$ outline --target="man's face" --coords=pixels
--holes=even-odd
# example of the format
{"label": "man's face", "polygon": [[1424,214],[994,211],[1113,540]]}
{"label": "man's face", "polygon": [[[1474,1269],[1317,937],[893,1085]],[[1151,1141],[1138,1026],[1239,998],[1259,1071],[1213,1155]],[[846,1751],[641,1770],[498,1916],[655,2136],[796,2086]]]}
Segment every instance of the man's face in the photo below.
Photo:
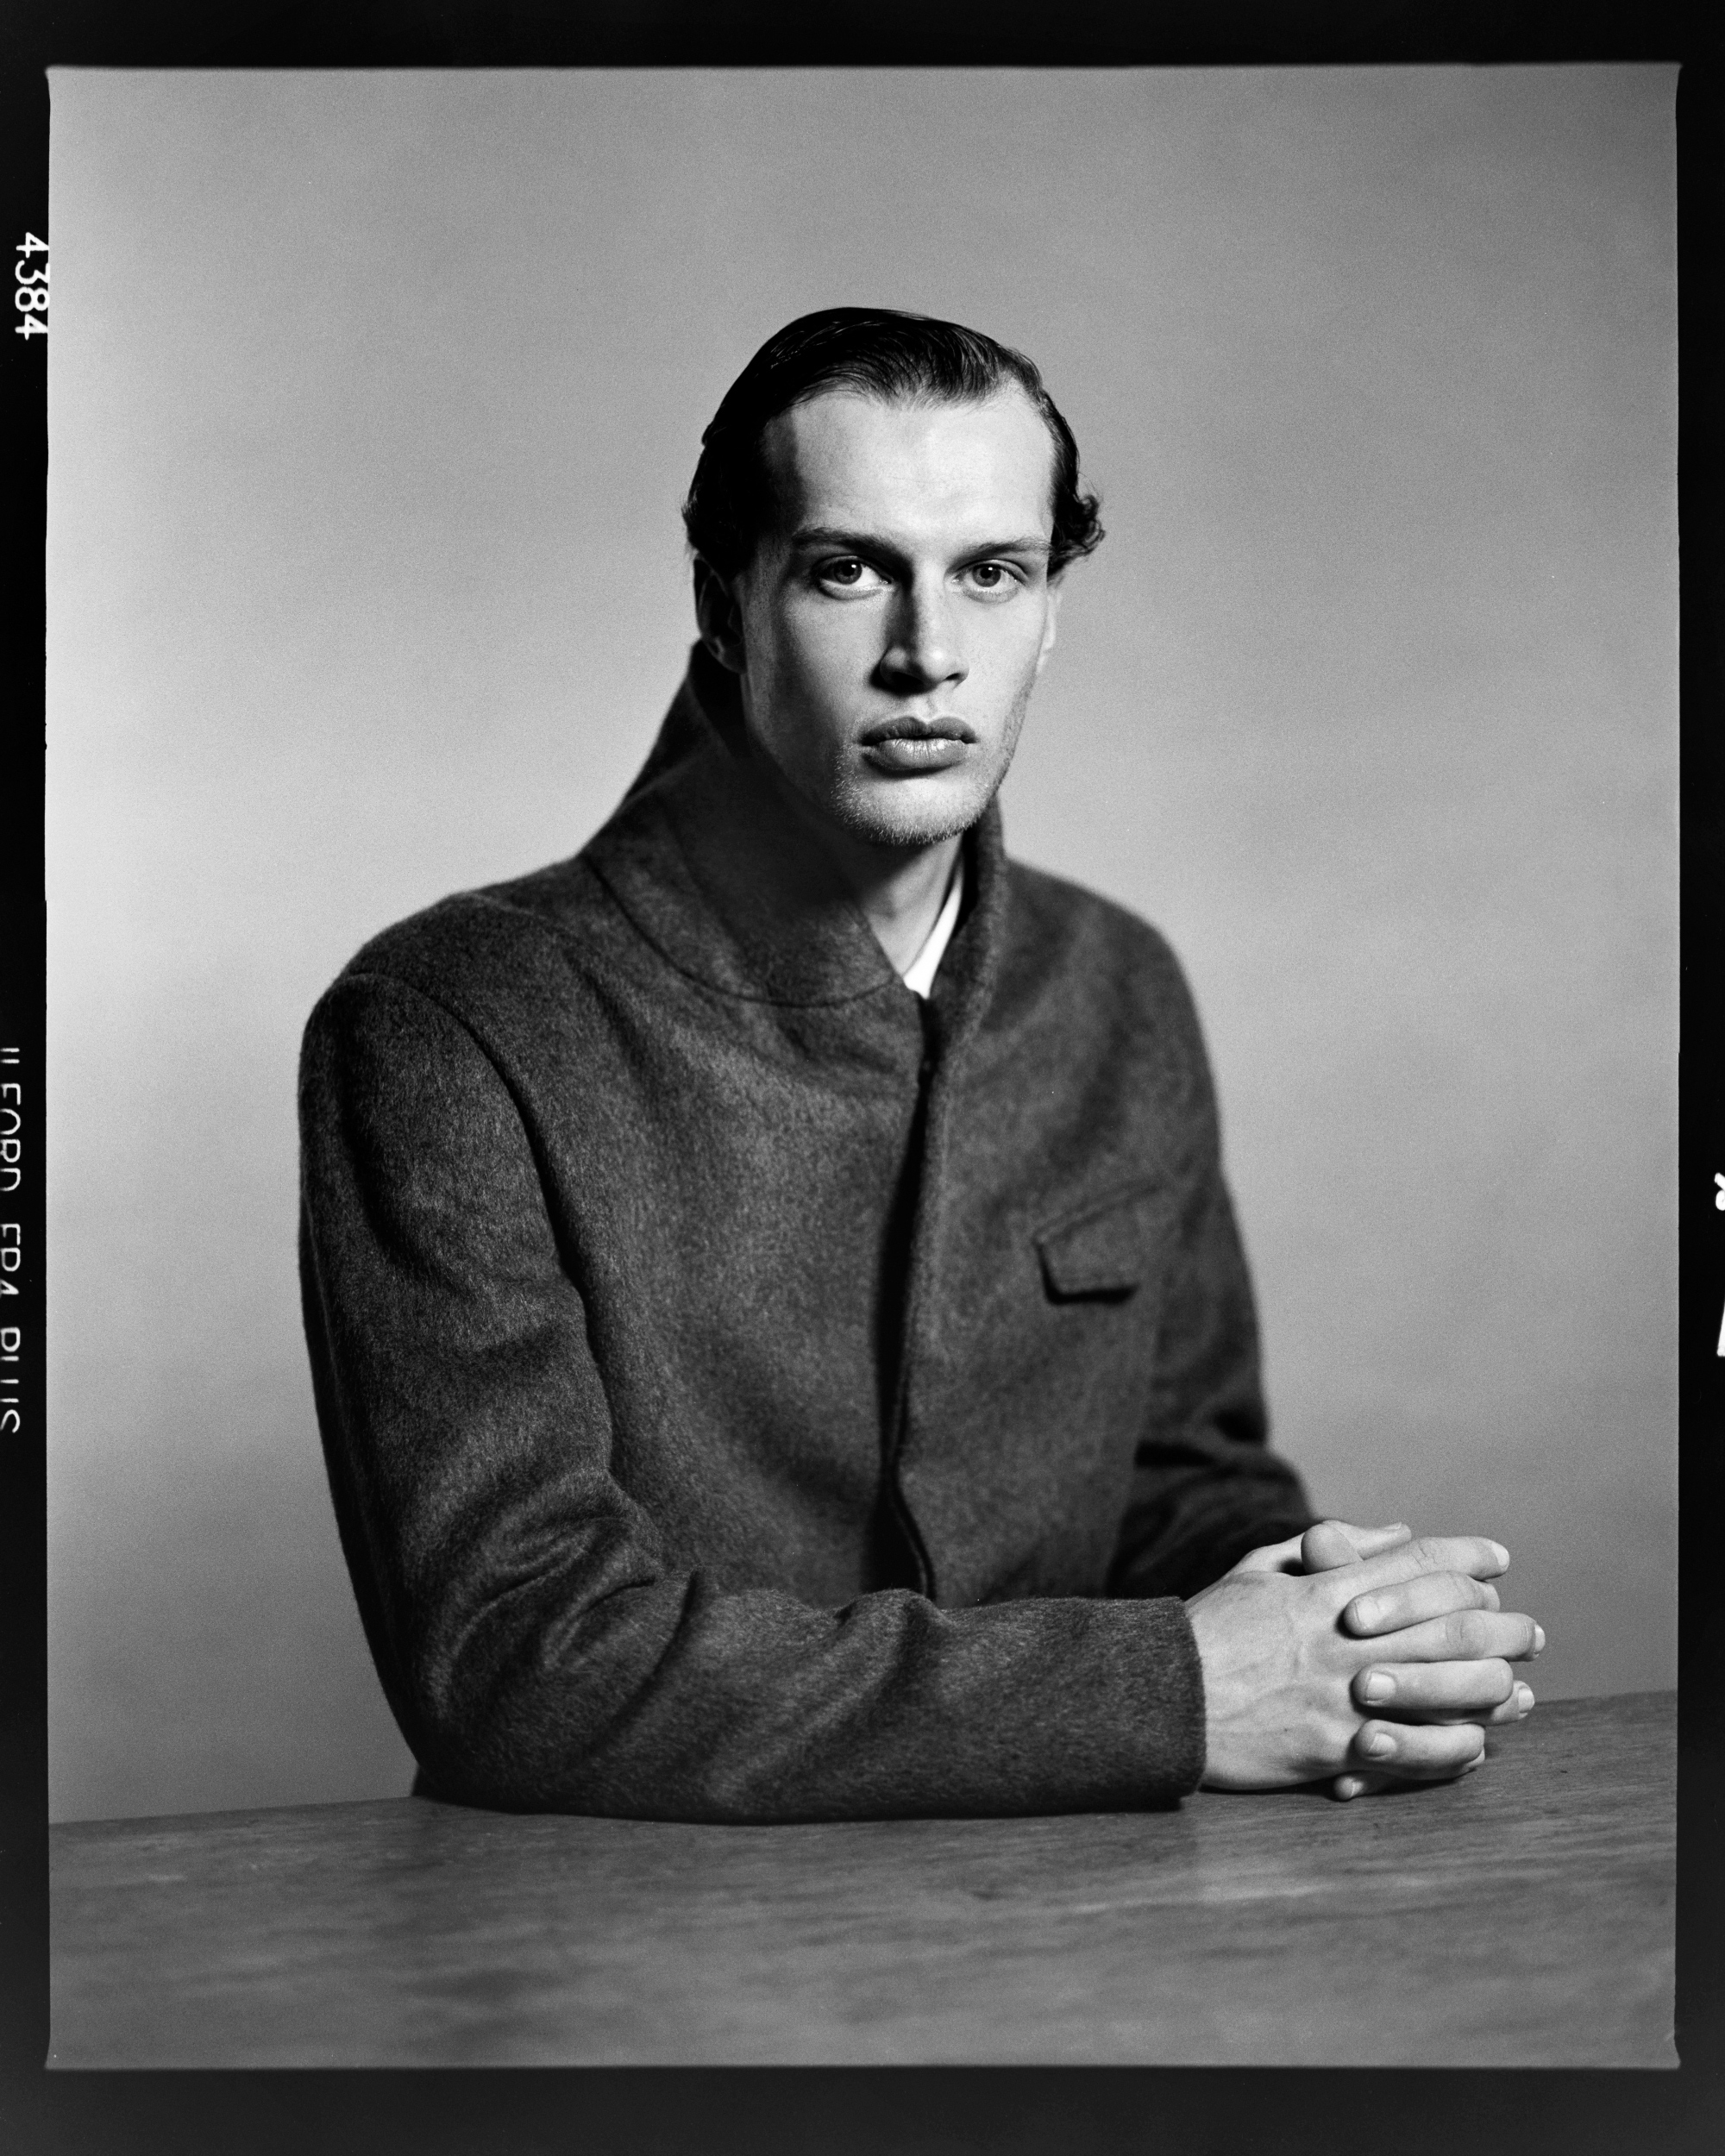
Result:
{"label": "man's face", "polygon": [[1057,593],[1048,579],[1053,442],[1030,400],[1014,386],[978,404],[910,404],[830,392],[771,422],[762,444],[781,515],[731,586],[710,588],[702,615],[711,648],[739,674],[750,735],[817,820],[855,840],[919,848],[957,835],[981,816],[1007,771],[1036,677],[1054,641]]}

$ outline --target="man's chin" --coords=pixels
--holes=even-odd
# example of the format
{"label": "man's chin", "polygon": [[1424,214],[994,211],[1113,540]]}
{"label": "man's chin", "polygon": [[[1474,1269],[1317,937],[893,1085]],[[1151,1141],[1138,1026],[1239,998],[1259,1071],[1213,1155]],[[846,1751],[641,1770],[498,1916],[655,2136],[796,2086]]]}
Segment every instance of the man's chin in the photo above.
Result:
{"label": "man's chin", "polygon": [[917,851],[962,836],[982,817],[995,790],[938,786],[929,780],[908,780],[858,789],[838,804],[833,820],[852,838],[863,843]]}
{"label": "man's chin", "polygon": [[826,786],[799,785],[768,755],[764,760],[788,805],[806,824],[851,844],[907,852],[921,851],[959,837],[982,817],[1005,773],[986,774],[973,768],[962,774],[903,779],[830,775]]}

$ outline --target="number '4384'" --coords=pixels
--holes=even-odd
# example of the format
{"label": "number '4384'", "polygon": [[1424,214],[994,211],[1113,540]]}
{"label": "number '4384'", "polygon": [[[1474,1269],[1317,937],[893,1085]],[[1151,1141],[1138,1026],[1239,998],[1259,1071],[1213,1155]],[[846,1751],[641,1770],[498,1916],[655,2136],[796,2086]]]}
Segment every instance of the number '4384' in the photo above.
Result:
{"label": "number '4384'", "polygon": [[[23,317],[14,332],[27,338],[33,335],[47,335],[49,273],[47,244],[28,231],[16,250],[20,258],[15,266],[15,304]],[[39,267],[32,266],[31,257],[39,252],[45,257]]]}

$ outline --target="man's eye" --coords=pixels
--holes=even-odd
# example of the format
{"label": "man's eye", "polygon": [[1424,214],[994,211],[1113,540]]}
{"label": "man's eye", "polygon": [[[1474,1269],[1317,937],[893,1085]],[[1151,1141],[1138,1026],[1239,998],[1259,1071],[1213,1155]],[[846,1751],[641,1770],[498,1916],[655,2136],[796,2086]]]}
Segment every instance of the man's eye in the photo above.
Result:
{"label": "man's eye", "polygon": [[842,557],[821,564],[817,572],[818,580],[824,584],[850,590],[871,588],[879,580],[878,573],[863,561],[853,557]]}
{"label": "man's eye", "polygon": [[1009,566],[1000,562],[989,561],[972,565],[968,573],[975,585],[983,592],[993,593],[1016,588],[1019,580]]}

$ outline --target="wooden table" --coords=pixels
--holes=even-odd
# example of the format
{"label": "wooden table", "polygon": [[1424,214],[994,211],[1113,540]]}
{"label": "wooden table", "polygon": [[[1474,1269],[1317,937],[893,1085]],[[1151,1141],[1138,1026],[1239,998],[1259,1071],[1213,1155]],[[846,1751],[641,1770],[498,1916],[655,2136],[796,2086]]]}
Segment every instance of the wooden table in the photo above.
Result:
{"label": "wooden table", "polygon": [[1674,1701],[1649,1695],[1542,1704],[1527,1726],[1494,1736],[1488,1765],[1460,1784],[1339,1805],[1313,1792],[1195,1796],[1177,1812],[736,1828],[478,1812],[418,1799],[64,1826],[53,1833],[53,2065],[64,2067],[793,2063],[1033,2063],[1672,2065]]}

